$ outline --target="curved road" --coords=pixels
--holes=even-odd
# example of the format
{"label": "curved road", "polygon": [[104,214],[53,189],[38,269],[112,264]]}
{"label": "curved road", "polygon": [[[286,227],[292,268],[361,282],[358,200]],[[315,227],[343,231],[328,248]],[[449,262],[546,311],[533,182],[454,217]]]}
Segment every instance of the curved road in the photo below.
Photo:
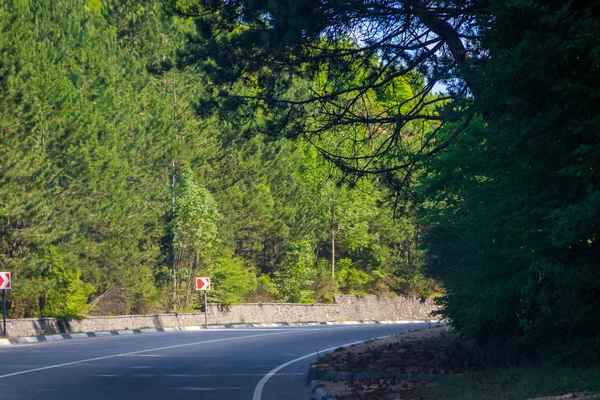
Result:
{"label": "curved road", "polygon": [[227,400],[274,400],[284,398],[288,400],[308,400],[310,395],[306,386],[306,372],[316,356],[310,354],[346,344],[428,327],[430,323],[417,324],[363,325],[341,325],[267,329],[263,328],[210,330],[104,337],[14,346],[0,348],[0,400],[77,400],[81,399],[116,400],[126,399]]}

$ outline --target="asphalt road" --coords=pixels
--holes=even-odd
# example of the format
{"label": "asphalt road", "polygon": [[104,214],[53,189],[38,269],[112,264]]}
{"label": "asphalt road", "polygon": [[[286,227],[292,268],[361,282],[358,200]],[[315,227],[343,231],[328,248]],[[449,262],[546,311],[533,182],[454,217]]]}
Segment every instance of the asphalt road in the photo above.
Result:
{"label": "asphalt road", "polygon": [[310,400],[306,382],[306,372],[310,363],[317,358],[312,353],[354,342],[425,328],[429,324],[396,324],[392,325],[342,325],[290,328],[205,330],[193,332],[177,332],[104,337],[4,347],[0,347],[0,400],[75,400],[86,399],[119,400],[123,399],[230,400],[244,399],[251,400]]}

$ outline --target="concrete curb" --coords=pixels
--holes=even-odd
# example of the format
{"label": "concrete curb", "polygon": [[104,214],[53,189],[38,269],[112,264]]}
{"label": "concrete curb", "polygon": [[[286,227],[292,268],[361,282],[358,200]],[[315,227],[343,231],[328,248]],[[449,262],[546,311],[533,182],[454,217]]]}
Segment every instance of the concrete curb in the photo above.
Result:
{"label": "concrete curb", "polygon": [[296,327],[326,325],[345,325],[368,324],[389,324],[412,323],[435,323],[440,322],[437,320],[401,320],[397,321],[349,321],[327,322],[291,323],[240,324],[195,326],[165,328],[152,328],[128,330],[106,331],[66,334],[59,334],[39,336],[4,339],[0,339],[0,347],[4,346],[17,345],[66,340],[110,336],[116,336],[151,333],[185,331],[183,332],[217,329],[265,328],[282,327]]}
{"label": "concrete curb", "polygon": [[311,395],[312,399],[319,400],[335,400],[335,397],[331,396],[327,391],[321,381],[315,380],[309,382],[309,388]]}

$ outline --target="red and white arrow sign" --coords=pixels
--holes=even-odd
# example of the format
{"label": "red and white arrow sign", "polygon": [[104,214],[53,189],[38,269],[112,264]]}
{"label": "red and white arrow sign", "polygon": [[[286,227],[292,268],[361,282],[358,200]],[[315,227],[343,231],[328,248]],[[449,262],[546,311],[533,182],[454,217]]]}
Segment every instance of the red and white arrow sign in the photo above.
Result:
{"label": "red and white arrow sign", "polygon": [[196,290],[211,290],[210,279],[209,277],[197,277],[196,280]]}
{"label": "red and white arrow sign", "polygon": [[0,272],[0,290],[7,290],[12,289],[11,284],[11,273],[9,272]]}

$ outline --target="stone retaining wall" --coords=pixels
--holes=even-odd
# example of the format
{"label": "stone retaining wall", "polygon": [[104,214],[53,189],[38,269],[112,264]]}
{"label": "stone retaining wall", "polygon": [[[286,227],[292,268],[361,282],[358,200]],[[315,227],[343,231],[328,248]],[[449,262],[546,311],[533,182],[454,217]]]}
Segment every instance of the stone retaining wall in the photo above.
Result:
{"label": "stone retaining wall", "polygon": [[[404,320],[431,319],[430,313],[436,309],[431,298],[423,302],[417,297],[398,296],[393,298],[381,296],[371,296],[361,297],[345,295],[337,295],[333,304],[296,304],[284,303],[240,304],[227,307],[217,304],[210,304],[208,308],[209,324],[264,323],[323,322],[331,321],[374,320]],[[151,328],[179,327],[204,325],[204,313],[192,314],[167,314],[112,316],[95,316],[63,323],[52,318],[34,319],[17,319],[7,320],[7,330],[10,337],[22,337],[54,334]],[[0,334],[4,333],[0,323]]]}

